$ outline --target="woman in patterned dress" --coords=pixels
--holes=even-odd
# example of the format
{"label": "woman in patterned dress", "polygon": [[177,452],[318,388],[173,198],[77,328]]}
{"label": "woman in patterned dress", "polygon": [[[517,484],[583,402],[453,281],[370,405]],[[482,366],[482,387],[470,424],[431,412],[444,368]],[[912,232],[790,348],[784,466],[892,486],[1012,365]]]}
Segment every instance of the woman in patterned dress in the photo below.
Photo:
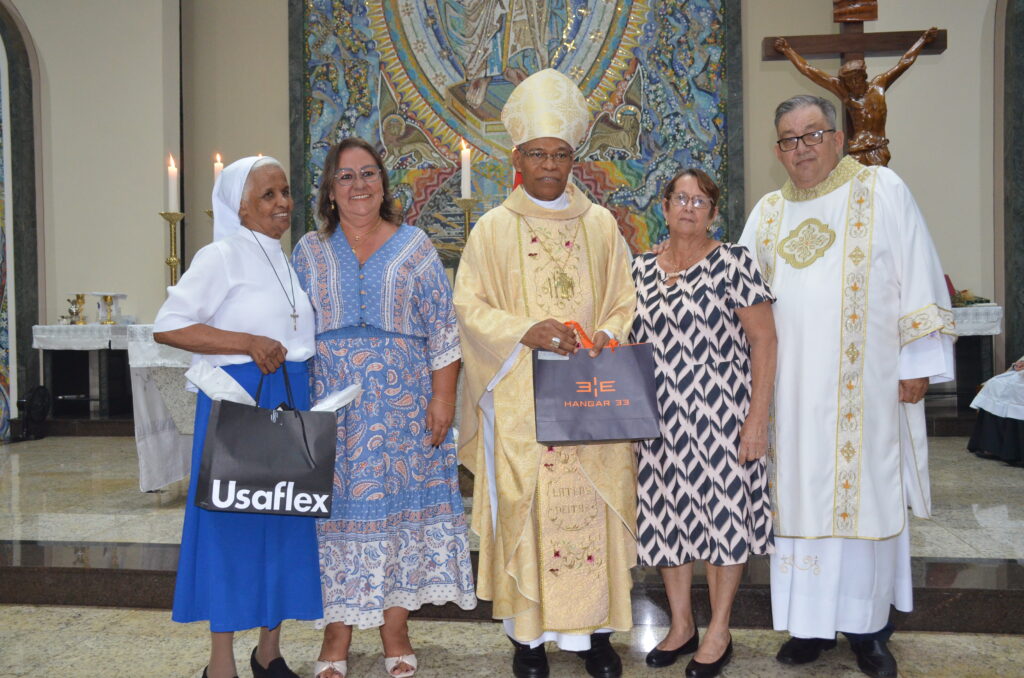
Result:
{"label": "woman in patterned dress", "polygon": [[456,449],[450,429],[455,409],[456,383],[461,355],[450,285],[435,249],[423,231],[408,225],[398,225],[383,163],[374,148],[360,139],[348,138],[329,149],[316,207],[323,227],[302,237],[293,254],[294,267],[316,315],[316,351],[313,369],[313,399],[356,382],[362,384],[362,396],[340,415],[332,517],[317,522],[324,610],[325,636],[314,673],[318,678],[344,676],[353,627],[380,627],[386,670],[393,676],[412,676],[417,666],[406,628],[408,613],[426,604],[454,602],[464,609],[475,607],[467,528],[458,484]]}
{"label": "woman in patterned dress", "polygon": [[[632,272],[639,300],[632,335],[633,341],[654,344],[657,388],[661,418],[661,437],[638,443],[638,538],[640,565],[660,567],[670,605],[671,627],[666,637],[647,656],[646,663],[655,667],[671,665],[682,654],[696,653],[686,669],[687,676],[714,677],[729,660],[732,649],[728,618],[748,554],[766,555],[772,547],[772,526],[766,482],[766,461],[769,409],[774,382],[776,337],[770,304],[774,300],[745,247],[719,242],[710,236],[720,190],[702,170],[690,169],[680,172],[665,188],[662,201],[670,238],[659,254],[649,253],[634,259]],[[691,607],[690,590],[694,560],[706,560],[712,617],[703,642],[699,642]]]}

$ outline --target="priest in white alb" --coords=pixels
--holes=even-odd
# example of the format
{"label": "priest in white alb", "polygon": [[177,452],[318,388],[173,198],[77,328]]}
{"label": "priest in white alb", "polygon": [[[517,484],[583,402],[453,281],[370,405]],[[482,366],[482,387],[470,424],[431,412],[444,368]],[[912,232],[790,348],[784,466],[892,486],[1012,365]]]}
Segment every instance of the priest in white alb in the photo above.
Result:
{"label": "priest in white alb", "polygon": [[835,109],[827,100],[803,94],[781,103],[776,110],[776,154],[790,177],[783,187],[762,197],[750,215],[739,242],[756,252],[762,273],[778,297],[773,309],[778,335],[778,365],[774,406],[771,484],[777,544],[770,561],[774,627],[792,634],[776,655],[779,662],[804,665],[835,645],[836,632],[848,636],[862,672],[872,676],[896,676],[896,660],[888,649],[890,606],[908,612],[912,606],[908,505],[918,517],[929,517],[930,503],[923,396],[929,384],[953,378],[953,325],[951,307],[938,257],[921,213],[906,184],[888,167],[865,167],[843,153],[843,133],[836,128]]}
{"label": "priest in white alb", "polygon": [[514,146],[512,162],[523,181],[500,206],[483,215],[471,232],[459,266],[453,295],[460,327],[465,374],[460,439],[460,458],[475,475],[472,528],[481,536],[477,588],[479,598],[493,601],[493,617],[501,619],[514,647],[512,669],[516,678],[546,678],[550,671],[543,643],[553,641],[563,650],[578,651],[593,678],[614,678],[622,674],[622,663],[610,642],[611,632],[631,629],[630,569],[636,562],[635,521],[636,510],[635,465],[630,443],[548,447],[536,441],[531,348],[564,354],[575,351],[578,339],[564,323],[576,320],[594,340],[593,357],[613,338],[625,339],[633,320],[635,299],[626,246],[613,215],[569,182],[575,152],[590,126],[591,114],[579,87],[563,73],[545,68],[516,86],[501,114]]}

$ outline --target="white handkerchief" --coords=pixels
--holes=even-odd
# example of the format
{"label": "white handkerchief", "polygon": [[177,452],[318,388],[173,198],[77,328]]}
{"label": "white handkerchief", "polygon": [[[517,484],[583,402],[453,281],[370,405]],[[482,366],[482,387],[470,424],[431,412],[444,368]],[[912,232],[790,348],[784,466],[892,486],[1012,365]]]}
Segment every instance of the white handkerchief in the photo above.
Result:
{"label": "white handkerchief", "polygon": [[353,384],[340,391],[332,391],[314,405],[311,409],[313,411],[335,411],[343,407],[353,401],[361,392],[361,384]]}
{"label": "white handkerchief", "polygon": [[219,367],[214,367],[204,361],[198,361],[185,373],[185,377],[212,400],[225,400],[250,405],[256,405],[255,401],[247,391],[225,371]]}

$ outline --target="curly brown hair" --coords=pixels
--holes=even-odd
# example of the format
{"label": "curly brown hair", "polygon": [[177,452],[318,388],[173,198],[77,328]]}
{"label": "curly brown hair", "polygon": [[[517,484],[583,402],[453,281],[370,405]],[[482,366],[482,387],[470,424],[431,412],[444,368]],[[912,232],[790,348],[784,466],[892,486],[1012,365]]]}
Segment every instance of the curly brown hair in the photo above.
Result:
{"label": "curly brown hair", "polygon": [[344,151],[354,148],[362,149],[371,155],[380,171],[383,191],[383,198],[378,215],[385,221],[394,224],[399,215],[395,207],[394,199],[390,192],[389,177],[380,154],[371,144],[357,137],[348,137],[331,146],[327,154],[318,191],[316,215],[321,224],[320,232],[323,237],[329,237],[339,225],[339,214],[330,197],[330,191],[334,176],[338,169],[340,156]]}

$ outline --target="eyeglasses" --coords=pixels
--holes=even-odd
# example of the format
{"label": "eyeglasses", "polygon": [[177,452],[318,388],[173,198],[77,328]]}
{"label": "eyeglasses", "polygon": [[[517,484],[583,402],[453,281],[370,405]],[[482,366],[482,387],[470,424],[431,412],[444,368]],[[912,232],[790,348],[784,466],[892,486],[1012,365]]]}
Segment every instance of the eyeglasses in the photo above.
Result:
{"label": "eyeglasses", "polygon": [[522,151],[522,155],[527,158],[530,162],[537,164],[541,164],[549,160],[553,160],[558,164],[565,164],[571,162],[573,158],[573,153],[565,151],[559,151],[552,153],[534,149],[536,150]]}
{"label": "eyeglasses", "polygon": [[823,135],[828,132],[834,132],[837,130],[833,129],[821,130],[807,133],[803,135],[779,139],[776,143],[783,152],[788,152],[796,149],[801,139],[804,143],[804,145],[809,147],[821,144],[823,140]]}
{"label": "eyeglasses", "polygon": [[382,172],[378,167],[366,167],[356,171],[346,168],[338,170],[334,175],[334,182],[341,186],[346,186],[351,184],[355,181],[357,177],[368,183],[375,183],[380,181]]}
{"label": "eyeglasses", "polygon": [[670,196],[669,201],[680,207],[685,207],[690,204],[694,209],[698,210],[712,207],[713,202],[709,199],[701,196],[690,196],[684,193],[678,193]]}

